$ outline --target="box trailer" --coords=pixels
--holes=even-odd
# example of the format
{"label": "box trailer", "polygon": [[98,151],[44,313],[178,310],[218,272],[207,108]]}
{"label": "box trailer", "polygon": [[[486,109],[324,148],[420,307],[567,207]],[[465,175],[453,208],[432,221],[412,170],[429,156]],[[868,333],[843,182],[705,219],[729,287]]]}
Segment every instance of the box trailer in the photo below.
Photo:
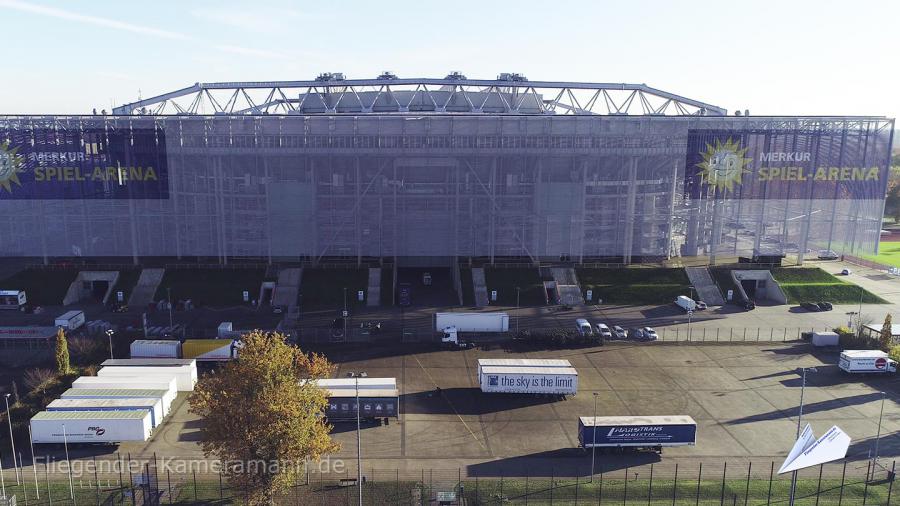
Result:
{"label": "box trailer", "polygon": [[675,299],[674,303],[681,308],[684,312],[694,311],[697,309],[697,305],[695,301],[689,297],[681,295]]}
{"label": "box trailer", "polygon": [[130,354],[131,358],[182,358],[181,351],[181,342],[173,340],[136,340],[131,343],[130,350]]}
{"label": "box trailer", "polygon": [[365,377],[363,378],[326,378],[316,380],[316,384],[321,388],[332,390],[355,390],[358,380],[359,390],[397,390],[396,378],[375,378]]}
{"label": "box trailer", "polygon": [[54,325],[57,327],[61,327],[67,331],[72,331],[77,329],[84,325],[85,321],[85,315],[83,311],[77,310],[71,310],[56,318]]}
{"label": "box trailer", "polygon": [[435,330],[441,332],[450,327],[455,327],[457,332],[463,333],[468,332],[479,332],[483,333],[496,332],[507,332],[509,329],[509,314],[501,312],[478,313],[456,312],[449,312],[447,313],[436,313],[435,318]]}
{"label": "box trailer", "polygon": [[113,411],[146,410],[150,412],[151,418],[151,427],[156,428],[164,418],[161,398],[148,398],[123,398],[107,399],[85,398],[56,399],[48,404],[45,411]]}
{"label": "box trailer", "polygon": [[501,367],[516,368],[520,367],[541,368],[562,368],[566,369],[574,367],[569,361],[564,359],[477,359],[477,373],[479,377],[482,375],[482,368],[487,367]]}
{"label": "box trailer", "polygon": [[580,417],[578,434],[580,447],[585,448],[616,448],[625,447],[654,449],[659,452],[664,447],[696,445],[697,424],[690,416],[609,416],[607,417]]}
{"label": "box trailer", "polygon": [[191,339],[185,341],[182,345],[182,357],[194,359],[201,362],[205,362],[228,361],[237,358],[237,351],[236,342],[231,339]]}
{"label": "box trailer", "polygon": [[849,373],[895,373],[897,370],[897,362],[889,358],[888,354],[879,350],[845,350],[840,355],[838,367],[843,371]]}
{"label": "box trailer", "polygon": [[27,296],[25,291],[21,290],[0,290],[0,310],[6,309],[19,310],[27,304]]}
{"label": "box trailer", "polygon": [[112,378],[121,377],[135,377],[151,379],[159,377],[166,378],[174,377],[176,381],[176,387],[178,391],[193,391],[198,379],[196,367],[184,366],[164,366],[160,367],[146,366],[137,367],[117,366],[101,367],[97,372],[97,376],[103,378],[108,377]]}
{"label": "box trailer", "polygon": [[479,382],[482,392],[489,393],[518,393],[541,394],[573,395],[577,393],[578,381],[577,371],[573,368],[508,367],[481,367]]}
{"label": "box trailer", "polygon": [[139,411],[41,411],[31,418],[32,443],[52,443],[61,444],[65,442],[69,444],[86,443],[114,443],[132,441],[148,441],[151,433],[151,414],[146,410]]}
{"label": "box trailer", "polygon": [[811,337],[811,341],[814,346],[818,347],[835,346],[839,346],[839,335],[834,332],[813,332]]}
{"label": "box trailer", "polygon": [[126,389],[130,388],[137,389],[166,390],[166,392],[163,397],[164,409],[168,413],[177,395],[176,381],[173,375],[169,380],[159,377],[151,378],[129,377],[81,377],[73,381],[72,388],[95,389]]}
{"label": "box trailer", "polygon": [[[397,418],[399,414],[399,394],[397,389],[367,389],[359,388],[360,417],[369,420],[383,418]],[[326,417],[330,420],[356,419],[356,389],[328,389],[328,402],[325,412]]]}
{"label": "box trailer", "polygon": [[61,394],[60,399],[105,399],[138,398],[155,399],[159,401],[162,407],[162,416],[167,415],[172,405],[167,402],[167,390],[161,389],[141,389],[137,388],[133,389],[123,388],[102,388],[94,389],[82,388],[78,389],[74,388],[70,388]]}

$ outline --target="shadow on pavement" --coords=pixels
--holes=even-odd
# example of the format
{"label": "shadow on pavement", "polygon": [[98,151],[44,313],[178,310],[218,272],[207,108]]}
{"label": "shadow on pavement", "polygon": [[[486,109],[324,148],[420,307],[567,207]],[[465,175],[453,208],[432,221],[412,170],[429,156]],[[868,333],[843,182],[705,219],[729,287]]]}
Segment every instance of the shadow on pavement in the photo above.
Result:
{"label": "shadow on pavement", "polygon": [[[528,476],[533,477],[589,477],[591,473],[591,451],[578,448],[565,448],[480,463],[467,466],[467,472],[470,477]],[[632,467],[661,462],[661,455],[648,451],[634,451],[618,454],[606,454],[597,448],[594,473],[617,471]]]}

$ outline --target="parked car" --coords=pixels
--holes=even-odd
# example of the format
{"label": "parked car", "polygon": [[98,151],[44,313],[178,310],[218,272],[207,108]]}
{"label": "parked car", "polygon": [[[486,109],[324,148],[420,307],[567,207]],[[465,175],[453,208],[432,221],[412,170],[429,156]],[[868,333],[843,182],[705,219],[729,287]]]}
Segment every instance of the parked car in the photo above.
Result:
{"label": "parked car", "polygon": [[606,324],[602,323],[598,323],[595,325],[596,333],[601,339],[612,339],[613,335],[610,329]]}
{"label": "parked car", "polygon": [[816,303],[817,307],[822,311],[829,311],[833,309],[833,305],[829,302],[823,301],[821,301]]}
{"label": "parked car", "polygon": [[619,326],[613,326],[612,328],[612,332],[615,338],[620,339],[627,339],[628,335],[627,336],[627,331],[623,328]]}
{"label": "parked car", "polygon": [[695,309],[698,310],[705,310],[709,307],[708,306],[704,301],[699,301],[699,300],[695,302]]}
{"label": "parked car", "polygon": [[750,300],[746,301],[745,301],[743,305],[745,310],[749,311],[755,309],[756,306],[754,301]]}
{"label": "parked car", "polygon": [[846,269],[846,268],[841,271],[841,275],[848,276],[852,274],[852,272],[850,269]]}
{"label": "parked car", "polygon": [[818,254],[818,259],[823,260],[835,260],[839,259],[839,255],[835,252],[831,250],[820,250]]}
{"label": "parked car", "polygon": [[820,311],[820,307],[815,303],[806,301],[807,302],[801,302],[801,307],[806,310],[812,312],[816,312]]}
{"label": "parked car", "polygon": [[644,338],[644,333],[643,329],[642,329],[636,328],[638,329],[631,329],[629,332],[629,338],[639,340],[643,340]]}
{"label": "parked car", "polygon": [[649,327],[646,327],[642,329],[644,334],[644,339],[649,341],[653,341],[658,339],[658,335],[654,329]]}

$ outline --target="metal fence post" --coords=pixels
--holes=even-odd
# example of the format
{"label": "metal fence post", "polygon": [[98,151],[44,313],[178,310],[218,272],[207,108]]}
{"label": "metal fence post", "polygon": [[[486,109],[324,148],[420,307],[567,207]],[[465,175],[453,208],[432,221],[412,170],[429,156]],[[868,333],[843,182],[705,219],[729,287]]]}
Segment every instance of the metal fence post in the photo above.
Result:
{"label": "metal fence post", "polygon": [[650,474],[648,490],[648,506],[651,506],[652,495],[653,475],[653,471],[654,467],[652,463],[651,462],[650,469]]}
{"label": "metal fence post", "polygon": [[725,491],[725,485],[727,469],[727,459],[723,464],[723,471],[721,489],[720,500],[720,504],[724,503]]}
{"label": "metal fence post", "polygon": [[678,473],[678,464],[676,461],[675,468],[673,484],[672,501],[672,506],[675,506],[676,502],[677,493]]}
{"label": "metal fence post", "polygon": [[867,495],[869,483],[869,474],[871,471],[872,464],[870,460],[867,464],[866,478],[864,482],[864,487],[863,506],[865,506],[867,501]]}
{"label": "metal fence post", "polygon": [[624,492],[623,499],[623,506],[625,506],[627,503],[628,482],[628,478],[630,467],[627,466],[625,470]]}
{"label": "metal fence post", "polygon": [[760,338],[761,327],[760,329],[758,326],[757,333],[757,337],[756,341],[759,342]]}
{"label": "metal fence post", "polygon": [[598,506],[602,503],[603,481],[603,471],[601,467],[601,470],[599,480],[598,504]]}
{"label": "metal fence post", "polygon": [[477,473],[475,476],[475,503],[478,504],[479,496],[479,483]]}
{"label": "metal fence post", "polygon": [[[220,468],[218,475],[219,479],[219,490],[220,500],[223,499],[223,481],[222,472]],[[307,484],[308,482],[308,474],[307,476]]]}
{"label": "metal fence post", "polygon": [[843,466],[841,479],[840,490],[839,495],[838,506],[841,506],[844,489],[845,482],[845,478],[847,463],[845,459]]}
{"label": "metal fence post", "polygon": [[744,504],[745,506],[748,504],[749,494],[749,486],[751,475],[752,465],[752,461],[748,463],[748,470],[746,483],[745,488],[745,499]]}
{"label": "metal fence post", "polygon": [[733,327],[730,327],[729,330],[729,342],[731,342],[733,338]]}
{"label": "metal fence post", "polygon": [[192,470],[193,478],[193,487],[194,489],[195,503],[198,499],[197,483],[196,478],[196,470]]}
{"label": "metal fence post", "polygon": [[529,476],[527,472],[526,471],[525,480],[524,501],[526,506],[528,504],[529,488]]}
{"label": "metal fence post", "polygon": [[698,472],[697,485],[695,497],[695,506],[699,506],[700,490],[701,486],[702,468],[702,462],[700,462]]}
{"label": "metal fence post", "polygon": [[821,490],[821,485],[823,469],[824,464],[820,464],[817,487],[815,505],[818,506],[819,502],[819,498]]}
{"label": "metal fence post", "polygon": [[742,341],[746,341],[747,328],[745,327],[743,330],[743,334]]}
{"label": "metal fence post", "polygon": [[169,500],[169,504],[173,503],[172,491],[171,484],[170,471],[167,467],[166,471]]}
{"label": "metal fence post", "polygon": [[553,494],[555,486],[555,481],[554,474],[555,476],[555,471],[552,467],[551,470],[551,474],[550,495],[550,503],[552,506],[553,502]]}
{"label": "metal fence post", "polygon": [[895,479],[896,461],[893,461],[892,464],[891,473],[889,477],[889,486],[886,505],[890,505],[891,503],[892,488]]}
{"label": "metal fence post", "polygon": [[[579,482],[579,477],[578,470],[576,470],[576,474],[575,495],[575,503],[577,506],[578,502]],[[502,500],[502,495],[501,497],[501,502]]]}
{"label": "metal fence post", "polygon": [[501,469],[500,476],[500,489],[499,493],[500,497],[500,501],[502,504],[503,500],[503,484],[504,486],[503,478],[503,474]]}
{"label": "metal fence post", "polygon": [[[98,472],[96,463],[96,459],[95,455],[92,459],[93,463],[95,477],[97,501],[98,505],[101,503],[100,494],[100,486]],[[24,490],[27,491],[27,487],[23,487]],[[26,503],[27,501],[27,494],[26,496]],[[20,459],[21,461],[21,454]]]}

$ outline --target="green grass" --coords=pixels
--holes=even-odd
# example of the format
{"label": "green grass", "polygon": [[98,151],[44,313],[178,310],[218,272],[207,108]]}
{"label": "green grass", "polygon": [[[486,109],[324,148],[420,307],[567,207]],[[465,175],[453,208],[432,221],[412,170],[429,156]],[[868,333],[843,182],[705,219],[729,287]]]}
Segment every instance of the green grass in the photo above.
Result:
{"label": "green grass", "polygon": [[616,268],[612,269],[575,269],[583,293],[591,289],[593,302],[602,300],[604,304],[624,304],[647,305],[671,303],[678,295],[689,295],[690,282],[684,270],[679,268]]}
{"label": "green grass", "polygon": [[848,283],[830,274],[819,268],[777,268],[771,270],[773,276],[786,295],[788,303],[798,303],[806,301],[826,301],[839,304],[858,303],[861,299],[863,303],[887,303],[884,299],[854,284]]}
{"label": "green grass", "polygon": [[0,282],[0,290],[22,290],[26,291],[28,303],[34,305],[61,305],[64,298],[71,284],[78,275],[79,269],[26,269]]}
{"label": "green grass", "polygon": [[900,242],[881,242],[879,248],[879,252],[877,255],[869,254],[860,254],[854,255],[868,260],[882,264],[895,267],[900,267]]}
{"label": "green grass", "polygon": [[249,291],[251,301],[259,297],[260,288],[265,276],[265,269],[167,269],[155,295],[155,300],[162,300],[168,297],[167,290],[171,287],[171,296],[173,301],[191,299],[195,306],[232,306],[244,304],[243,299],[243,290]]}
{"label": "green grass", "polygon": [[[330,269],[304,268],[302,275],[300,291],[302,298],[302,302],[305,307],[323,307],[342,308],[344,303],[344,288],[346,288],[347,303],[349,307],[366,304],[357,300],[357,293],[360,289],[366,293],[368,286],[368,269]],[[389,297],[390,293],[382,289],[382,297]]]}
{"label": "green grass", "polygon": [[517,292],[516,287],[520,288],[518,301],[520,306],[534,306],[546,304],[546,296],[544,286],[537,268],[496,268],[484,267],[486,287],[489,296],[494,289],[498,292],[497,301],[491,301],[491,305],[516,306],[517,302]]}
{"label": "green grass", "polygon": [[731,269],[723,268],[709,268],[710,272],[722,295],[723,299],[726,299],[728,291],[732,289],[733,295],[732,301],[737,301],[740,297],[737,287],[731,276]]}

